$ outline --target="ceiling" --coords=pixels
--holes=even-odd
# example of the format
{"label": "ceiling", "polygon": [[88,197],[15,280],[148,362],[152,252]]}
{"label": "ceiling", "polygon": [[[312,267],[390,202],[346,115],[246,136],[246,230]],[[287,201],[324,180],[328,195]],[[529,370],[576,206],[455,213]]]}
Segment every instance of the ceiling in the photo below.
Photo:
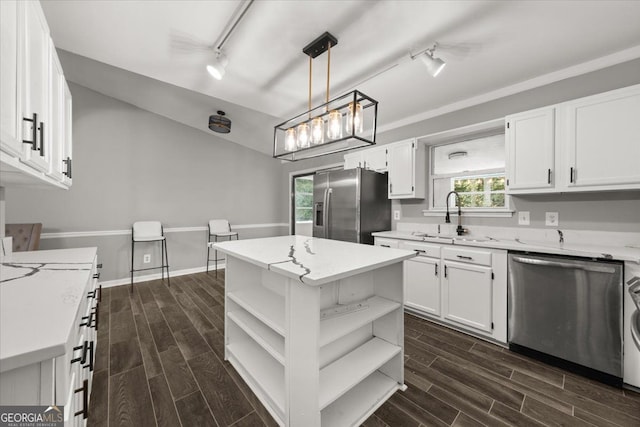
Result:
{"label": "ceiling", "polygon": [[[301,52],[302,48],[325,31],[331,32],[340,42],[331,52],[331,97],[356,88],[380,102],[378,128],[388,129],[418,120],[447,106],[620,52],[627,52],[618,62],[640,56],[640,1],[324,1],[256,0],[222,47],[229,59],[225,77],[219,81],[210,77],[204,67],[214,57],[213,46],[241,2],[236,0],[196,1],[69,1],[45,0],[42,4],[56,46],[75,55],[177,87],[205,97],[202,126],[195,124],[206,132],[206,117],[222,106],[235,109],[236,116],[227,114],[234,122],[251,121],[254,114],[261,128],[250,126],[256,133],[233,139],[233,133],[223,137],[271,155],[273,125],[306,110],[308,91],[308,57]],[[435,53],[448,63],[437,79],[428,75],[423,64],[409,56],[425,50],[437,41],[440,46]],[[313,105],[321,103],[325,96],[327,55],[323,54],[313,61]],[[66,76],[73,81],[80,71],[68,71],[63,60]],[[135,106],[145,102],[128,99]],[[91,87],[91,82],[85,77],[83,84]]]}

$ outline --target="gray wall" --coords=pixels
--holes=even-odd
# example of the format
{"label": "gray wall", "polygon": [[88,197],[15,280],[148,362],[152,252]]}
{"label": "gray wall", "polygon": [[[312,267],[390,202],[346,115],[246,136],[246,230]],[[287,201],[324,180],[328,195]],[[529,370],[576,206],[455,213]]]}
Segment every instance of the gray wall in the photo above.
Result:
{"label": "gray wall", "polygon": [[[103,95],[78,85],[70,84],[73,100],[74,143],[73,152],[73,186],[69,191],[6,188],[6,222],[43,222],[45,232],[105,231],[130,229],[132,222],[140,220],[160,220],[166,228],[206,226],[208,219],[226,218],[233,224],[265,224],[286,222],[286,209],[277,193],[282,181],[282,170],[280,162],[257,152]],[[121,235],[80,238],[46,239],[41,242],[41,249],[88,246],[98,246],[104,269],[101,279],[109,280],[127,277],[129,273],[130,237]],[[175,270],[202,267],[206,261],[206,231],[167,233],[171,268]],[[286,227],[239,229],[241,238],[287,233]]]}
{"label": "gray wall", "polygon": [[[384,144],[413,137],[418,137],[504,117],[511,114],[640,83],[640,58],[628,62],[557,82],[436,117],[377,135],[377,144]],[[559,228],[640,232],[640,192],[636,191],[611,193],[606,192],[574,194],[559,194],[542,196],[512,197],[512,208],[521,211],[530,211],[531,221],[530,227],[544,227],[545,211],[559,212]],[[444,217],[424,217],[422,211],[428,208],[428,199],[418,200],[394,201],[391,209],[401,211],[401,222],[444,223]],[[287,175],[283,184],[288,190],[288,173],[342,161],[343,155],[333,155],[285,165]],[[510,218],[464,218],[465,225],[517,226],[517,216]],[[394,221],[394,229],[398,221]]]}

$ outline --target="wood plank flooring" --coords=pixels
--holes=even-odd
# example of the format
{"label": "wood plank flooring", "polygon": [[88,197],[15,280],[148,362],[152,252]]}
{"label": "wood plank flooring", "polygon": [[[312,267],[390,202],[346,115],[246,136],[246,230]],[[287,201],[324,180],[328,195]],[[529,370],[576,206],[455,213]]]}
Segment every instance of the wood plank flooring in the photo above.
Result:
{"label": "wood plank flooring", "polygon": [[[276,426],[275,422],[229,363],[224,361],[223,338],[224,271],[217,275],[202,273],[172,278],[170,288],[160,280],[136,284],[132,294],[127,286],[104,289],[101,307],[95,368],[88,426],[233,426],[237,427]],[[405,315],[405,381],[409,389],[397,393],[362,424],[368,427],[441,426],[640,426],[640,394],[603,385],[546,365],[496,346],[409,315]]]}

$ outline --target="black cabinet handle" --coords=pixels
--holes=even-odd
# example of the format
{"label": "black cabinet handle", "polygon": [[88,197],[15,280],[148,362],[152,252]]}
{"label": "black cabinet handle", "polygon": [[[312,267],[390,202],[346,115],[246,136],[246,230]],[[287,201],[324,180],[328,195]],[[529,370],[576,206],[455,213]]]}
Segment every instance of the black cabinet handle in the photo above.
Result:
{"label": "black cabinet handle", "polygon": [[85,320],[85,322],[80,324],[80,326],[86,326],[92,328],[97,329],[96,324],[96,316],[97,310],[96,312],[94,308],[94,311],[91,312],[89,316],[83,316],[81,320]]}
{"label": "black cabinet handle", "polygon": [[445,265],[444,268],[444,277],[447,278],[447,265]]}
{"label": "black cabinet handle", "polygon": [[438,263],[434,264],[435,268],[435,276],[438,276],[438,264],[436,264]]}
{"label": "black cabinet handle", "polygon": [[93,275],[94,280],[95,279],[99,279],[100,277],[100,273],[97,273]]}
{"label": "black cabinet handle", "polygon": [[390,248],[390,245],[379,245],[382,247]]}
{"label": "black cabinet handle", "polygon": [[98,263],[96,267],[99,269],[102,269],[103,268],[103,264],[102,263]]}
{"label": "black cabinet handle", "polygon": [[548,172],[548,184],[551,184],[551,170],[549,167]]}
{"label": "black cabinet handle", "polygon": [[23,121],[31,122],[33,124],[32,129],[32,141],[24,140],[21,141],[24,143],[33,145],[32,146],[31,150],[37,150],[37,115],[35,112],[32,117],[33,118],[23,118]]}
{"label": "black cabinet handle", "polygon": [[95,317],[95,322],[94,326],[96,331],[98,331],[99,315],[99,301],[98,304],[94,307]]}
{"label": "black cabinet handle", "polygon": [[71,179],[72,177],[72,159],[69,157],[67,157],[67,158],[63,160],[63,162],[66,166],[66,171],[62,173],[67,176],[67,177]]}
{"label": "black cabinet handle", "polygon": [[[83,345],[74,347],[72,351],[82,350],[80,357],[74,358],[69,362],[72,364],[79,362],[85,368],[89,368],[92,372],[94,368],[94,341],[84,341]],[[87,354],[89,363],[87,365]]]}
{"label": "black cabinet handle", "polygon": [[40,136],[40,149],[39,147],[40,152],[40,156],[43,157],[45,156],[45,147],[44,128],[44,122],[40,122],[40,128],[39,126]]}
{"label": "black cabinet handle", "polygon": [[[88,364],[83,366],[83,368],[89,368],[89,369],[92,373],[94,369],[94,341],[90,341],[86,347],[86,348],[89,353],[89,358]],[[87,343],[85,340],[85,344]],[[86,362],[86,358],[85,356],[85,360]]]}
{"label": "black cabinet handle", "polygon": [[424,250],[414,249],[414,251],[418,254],[422,254],[427,252]]}
{"label": "black cabinet handle", "polygon": [[80,388],[75,390],[74,393],[77,393],[82,392],[83,394],[83,409],[74,413],[74,416],[83,415],[83,419],[87,419],[88,417],[88,387],[89,389],[88,381],[86,378],[83,382],[83,386]]}
{"label": "black cabinet handle", "polygon": [[473,258],[469,256],[458,255],[456,256],[460,259],[469,260],[473,260]]}
{"label": "black cabinet handle", "polygon": [[102,292],[102,285],[100,285],[98,289],[99,290],[98,295],[98,300],[99,304],[101,302]]}
{"label": "black cabinet handle", "polygon": [[574,169],[572,166],[570,169],[570,182],[573,183],[574,183]]}
{"label": "black cabinet handle", "polygon": [[95,299],[97,296],[96,292],[97,292],[95,289],[94,291],[88,292],[88,294],[87,298],[90,299]]}

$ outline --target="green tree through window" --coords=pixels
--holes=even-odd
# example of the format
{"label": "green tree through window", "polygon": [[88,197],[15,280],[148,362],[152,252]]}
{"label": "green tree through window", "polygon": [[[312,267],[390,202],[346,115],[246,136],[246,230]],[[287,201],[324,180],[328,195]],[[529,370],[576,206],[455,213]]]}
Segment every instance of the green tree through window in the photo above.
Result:
{"label": "green tree through window", "polygon": [[295,222],[304,221],[312,221],[313,193],[313,177],[305,176],[307,177],[299,177],[295,179]]}

